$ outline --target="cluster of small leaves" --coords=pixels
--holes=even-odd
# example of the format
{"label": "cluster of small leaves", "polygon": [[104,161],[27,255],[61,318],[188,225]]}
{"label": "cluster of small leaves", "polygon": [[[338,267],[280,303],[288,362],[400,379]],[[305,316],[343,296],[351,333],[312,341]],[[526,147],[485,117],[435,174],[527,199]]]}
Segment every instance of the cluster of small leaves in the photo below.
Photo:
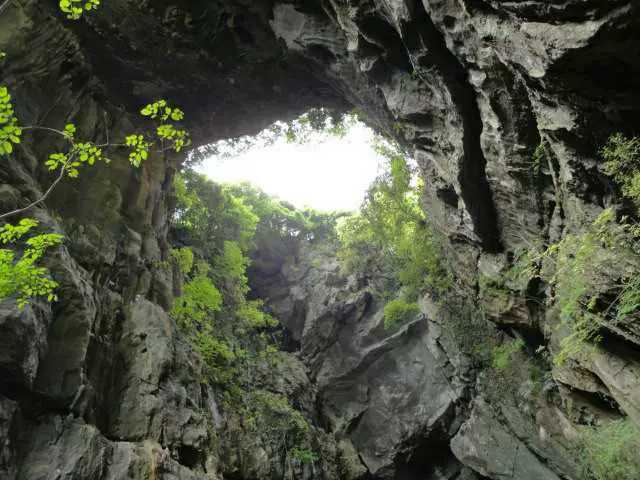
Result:
{"label": "cluster of small leaves", "polygon": [[595,480],[636,480],[640,471],[640,433],[630,420],[624,418],[599,427],[584,427],[580,430],[577,442],[585,475]]}
{"label": "cluster of small leaves", "polygon": [[401,299],[393,299],[385,304],[384,309],[384,326],[388,329],[395,327],[397,325],[405,323],[414,318],[420,311],[419,305],[416,303],[411,303]]}
{"label": "cluster of small leaves", "polygon": [[159,138],[164,141],[168,141],[172,147],[176,152],[180,152],[186,146],[190,145],[190,141],[189,134],[184,129],[177,129],[174,125],[168,124],[164,124],[157,127],[156,133]]}
{"label": "cluster of small leaves", "polygon": [[640,138],[637,137],[629,138],[621,134],[616,134],[611,136],[605,146],[602,148],[601,153],[605,161],[604,168],[606,173],[612,176],[621,187],[623,194],[628,197],[638,206],[640,206]]}
{"label": "cluster of small leaves", "polygon": [[88,12],[94,10],[98,8],[100,4],[100,0],[59,0],[59,6],[62,12],[66,14],[68,19],[77,20],[81,18],[84,12]]}
{"label": "cluster of small leaves", "polygon": [[96,162],[101,161],[108,164],[111,160],[104,156],[102,148],[90,142],[75,142],[76,127],[72,124],[67,124],[61,133],[64,138],[71,143],[71,147],[67,153],[57,152],[51,154],[45,164],[49,171],[61,169],[69,178],[77,178],[80,172],[79,168],[84,165],[93,166]]}
{"label": "cluster of small leaves", "polygon": [[222,297],[219,291],[214,285],[208,276],[209,266],[204,262],[199,262],[195,268],[196,272],[193,278],[185,284],[183,295],[177,299],[171,311],[172,316],[183,329],[188,332],[201,330],[205,321],[209,318],[211,314],[219,310],[222,304]]}
{"label": "cluster of small leaves", "polygon": [[295,445],[291,452],[293,457],[298,459],[303,463],[311,464],[319,460],[320,456],[315,452],[309,448],[298,445]]}
{"label": "cluster of small leaves", "polygon": [[313,463],[319,459],[318,455],[310,448],[310,441],[311,425],[301,412],[293,408],[288,400],[281,395],[264,390],[257,389],[249,394],[247,402],[247,407],[251,414],[246,420],[250,429],[269,438],[271,444],[287,448],[287,445],[292,444],[291,455],[304,463]]}
{"label": "cluster of small leaves", "polygon": [[139,167],[148,157],[152,143],[146,142],[144,136],[139,134],[134,134],[126,136],[125,140],[125,145],[133,150],[129,155],[130,163],[135,167]]}
{"label": "cluster of small leaves", "polygon": [[178,108],[169,106],[166,100],[159,100],[155,102],[147,105],[141,109],[141,114],[152,119],[158,119],[163,122],[170,120],[175,121],[180,121],[184,119],[184,112]]}
{"label": "cluster of small leaves", "polygon": [[[34,235],[22,242],[23,237],[31,232],[39,224],[36,220],[27,218],[20,221],[17,225],[7,224],[0,227],[0,244],[7,245],[13,245],[13,249],[0,249],[0,300],[15,297],[18,307],[23,308],[35,297],[45,297],[49,301],[53,301],[57,298],[54,293],[57,283],[49,277],[48,270],[44,267],[38,266],[37,262],[42,258],[46,250],[61,244],[63,237],[58,234],[42,234]],[[16,254],[18,249],[22,251],[21,255]]]}
{"label": "cluster of small leaves", "polygon": [[536,148],[533,155],[533,159],[532,170],[535,177],[539,178],[544,168],[548,161],[547,158],[547,151],[544,142],[541,142]]}
{"label": "cluster of small leaves", "polygon": [[187,275],[192,271],[194,263],[194,257],[192,249],[188,247],[183,247],[178,249],[171,249],[170,254],[172,260],[177,264],[180,271],[183,275]]}
{"label": "cluster of small leaves", "polygon": [[441,307],[443,334],[457,345],[462,353],[466,354],[478,368],[490,367],[490,347],[496,342],[496,331],[473,302],[452,294],[447,296],[443,301]]}
{"label": "cluster of small leaves", "polygon": [[13,145],[20,143],[20,141],[22,130],[18,125],[17,119],[15,115],[13,106],[11,102],[11,96],[6,87],[0,85],[0,155],[6,155],[13,152]]}
{"label": "cluster of small leaves", "polygon": [[147,105],[139,112],[144,116],[160,122],[156,130],[156,134],[163,142],[167,141],[172,149],[179,153],[185,147],[191,144],[190,136],[186,130],[177,128],[172,122],[178,122],[184,119],[184,112],[178,108],[172,107],[164,100],[159,100],[155,102]]}
{"label": "cluster of small leaves", "polygon": [[517,352],[521,351],[524,346],[524,341],[521,339],[514,339],[497,346],[492,349],[492,367],[499,371],[503,371],[507,369],[511,363],[513,357]]}
{"label": "cluster of small leaves", "polygon": [[[235,312],[240,325],[246,325],[247,330],[275,328],[279,326],[279,322],[276,318],[265,312],[264,307],[264,302],[261,300],[252,300],[242,304]],[[241,329],[239,333],[245,333],[247,332]]]}
{"label": "cluster of small leaves", "polygon": [[540,270],[542,261],[544,257],[544,249],[538,244],[534,244],[529,248],[519,248],[514,252],[510,267],[499,275],[495,276],[481,276],[479,280],[479,284],[483,297],[494,298],[507,298],[512,295],[524,295],[531,281],[536,278],[540,278]]}

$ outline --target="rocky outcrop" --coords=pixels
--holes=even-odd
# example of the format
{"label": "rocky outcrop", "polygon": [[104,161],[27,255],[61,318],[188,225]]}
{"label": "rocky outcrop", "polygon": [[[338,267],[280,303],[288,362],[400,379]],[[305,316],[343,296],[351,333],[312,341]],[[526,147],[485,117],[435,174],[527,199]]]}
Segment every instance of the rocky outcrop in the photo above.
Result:
{"label": "rocky outcrop", "polygon": [[506,430],[504,426],[493,417],[487,406],[478,402],[473,408],[469,419],[465,422],[451,442],[451,446],[455,456],[484,476],[494,479],[507,479],[516,478],[524,480],[544,479],[555,480],[560,479],[557,475],[541,463],[523,443],[514,438],[513,434]]}
{"label": "rocky outcrop", "polygon": [[[10,86],[22,124],[60,127],[73,120],[86,138],[102,141],[139,128],[137,110],[149,101],[163,96],[183,106],[198,144],[253,132],[277,119],[289,118],[315,105],[357,110],[370,125],[394,135],[412,150],[426,182],[425,209],[451,241],[450,255],[460,278],[470,284],[499,270],[516,248],[534,241],[554,241],[620,198],[597,161],[597,148],[611,132],[639,132],[640,16],[636,3],[628,0],[504,1],[500,0],[222,1],[215,2],[110,0],[85,21],[74,25],[61,18],[55,1],[24,0],[0,5],[0,49],[8,54],[1,66],[2,83]],[[273,468],[257,446],[243,468],[232,443],[222,447],[213,441],[225,422],[211,390],[200,386],[197,361],[165,313],[172,301],[173,279],[161,265],[168,257],[167,191],[178,160],[154,155],[140,170],[130,170],[125,154],[116,154],[110,167],[97,166],[80,181],[65,180],[50,199],[33,213],[49,231],[64,232],[68,243],[49,263],[60,286],[60,302],[17,310],[10,300],[0,305],[0,476],[8,478],[214,478],[226,468],[230,478],[262,478]],[[278,261],[268,269],[256,262],[253,287],[282,319],[300,359],[289,358],[288,376],[310,393],[304,408],[313,416],[328,464],[315,470],[297,465],[277,473],[285,478],[506,478],[576,478],[563,445],[573,426],[555,405],[538,406],[536,412],[489,408],[479,396],[473,368],[443,332],[440,312],[426,301],[421,316],[391,331],[383,330],[379,301],[358,279],[341,276],[333,259],[302,250],[298,260]],[[589,394],[606,397],[638,423],[636,347],[613,341],[603,350],[554,375],[565,400],[581,405],[582,415],[617,415],[616,408],[605,408]],[[52,179],[40,164],[57,145],[50,137],[30,132],[13,159],[0,162],[0,205],[3,211],[36,199]],[[515,297],[489,299],[494,320],[539,344],[558,321]],[[533,152],[543,142],[546,153],[536,166]]]}
{"label": "rocky outcrop", "polygon": [[[321,424],[336,438],[342,463],[348,465],[346,478],[358,478],[366,473],[376,478],[468,478],[559,478],[575,473],[567,440],[575,434],[571,423],[551,404],[542,404],[531,412],[504,391],[499,404],[490,406],[484,399],[478,372],[444,324],[448,320],[440,308],[426,296],[422,301],[420,314],[410,321],[391,329],[384,328],[382,305],[372,290],[356,277],[344,274],[338,261],[330,254],[331,246],[304,243],[296,249],[259,244],[251,272],[253,292],[264,299],[294,336],[301,360],[309,367],[311,378],[317,388],[316,401]],[[526,388],[525,381],[513,378],[506,381],[517,383],[515,389]],[[567,430],[556,428],[563,421]]]}

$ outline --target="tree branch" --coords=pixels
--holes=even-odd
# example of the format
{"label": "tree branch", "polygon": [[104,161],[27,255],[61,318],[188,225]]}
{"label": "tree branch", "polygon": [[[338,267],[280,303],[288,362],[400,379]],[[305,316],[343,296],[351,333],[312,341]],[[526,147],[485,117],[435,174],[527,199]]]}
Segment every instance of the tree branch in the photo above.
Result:
{"label": "tree branch", "polygon": [[9,217],[26,211],[41,203],[47,199],[59,182],[63,179],[66,168],[66,163],[60,170],[59,174],[55,181],[51,184],[45,193],[38,199],[31,203],[25,207],[20,208],[1,214],[0,215],[0,220],[2,220]]}
{"label": "tree branch", "polygon": [[6,7],[11,1],[12,0],[5,0],[0,6],[0,13],[2,13]]}

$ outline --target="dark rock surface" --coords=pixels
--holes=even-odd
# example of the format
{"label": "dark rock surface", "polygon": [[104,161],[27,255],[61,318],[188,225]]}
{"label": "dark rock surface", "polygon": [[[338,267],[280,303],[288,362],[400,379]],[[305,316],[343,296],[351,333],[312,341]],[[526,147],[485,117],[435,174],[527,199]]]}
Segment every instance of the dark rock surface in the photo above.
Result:
{"label": "dark rock surface", "polygon": [[[358,109],[372,126],[392,134],[411,147],[426,181],[425,208],[451,240],[451,255],[460,277],[469,283],[500,270],[510,252],[534,240],[554,241],[620,198],[602,171],[596,150],[611,132],[640,132],[640,10],[631,0],[439,0],[149,1],[109,0],[86,22],[70,25],[57,12],[57,1],[10,1],[0,14],[0,50],[8,52],[1,69],[2,83],[10,86],[21,123],[61,126],[72,120],[87,138],[102,140],[136,128],[139,107],[161,96],[183,106],[198,143],[254,132],[277,119],[290,118],[315,105]],[[254,289],[276,310],[300,350],[287,358],[288,378],[308,391],[325,460],[323,468],[289,468],[276,472],[262,445],[243,446],[226,432],[213,395],[198,382],[198,364],[165,312],[172,300],[173,279],[157,265],[168,257],[167,193],[176,159],[153,157],[139,171],[130,170],[126,158],[116,156],[110,168],[97,167],[80,181],[66,180],[35,216],[50,230],[64,232],[70,242],[49,263],[60,285],[60,301],[51,307],[38,304],[19,312],[9,300],[0,305],[0,479],[218,479],[267,478],[530,479],[579,478],[564,448],[573,428],[563,411],[547,404],[528,412],[506,405],[499,418],[478,393],[469,363],[442,331],[441,313],[425,300],[420,317],[389,332],[382,328],[381,304],[354,278],[342,277],[333,258],[301,250],[298,260],[273,258],[274,268],[254,271]],[[614,345],[553,374],[565,397],[599,415],[588,394],[595,391],[615,401],[636,423],[640,423],[640,374],[636,347]],[[0,162],[0,208],[4,211],[34,199],[52,179],[39,165],[55,146],[49,137],[29,133],[15,160]],[[495,321],[549,335],[558,319],[533,313],[513,299],[494,305]],[[546,161],[534,175],[533,152],[542,141],[547,145]],[[222,445],[211,440],[222,434]]]}

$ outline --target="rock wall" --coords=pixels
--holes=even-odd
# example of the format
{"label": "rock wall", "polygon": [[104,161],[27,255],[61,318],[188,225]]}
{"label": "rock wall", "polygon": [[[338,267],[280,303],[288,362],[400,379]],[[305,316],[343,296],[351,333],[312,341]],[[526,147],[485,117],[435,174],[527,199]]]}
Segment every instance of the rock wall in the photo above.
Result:
{"label": "rock wall", "polygon": [[[515,248],[534,240],[553,241],[621,198],[600,168],[596,149],[611,132],[639,132],[640,13],[635,2],[624,0],[503,1],[499,0],[154,1],[108,0],[85,22],[70,24],[57,12],[57,2],[24,0],[0,6],[0,49],[8,54],[1,67],[2,83],[10,86],[21,123],[58,126],[73,120],[87,139],[112,138],[138,128],[137,109],[160,96],[183,106],[197,143],[248,133],[317,105],[357,110],[368,123],[410,145],[426,181],[425,208],[449,238],[457,272],[470,285],[501,268]],[[125,158],[115,157],[110,168],[98,167],[78,181],[66,180],[44,206],[33,213],[47,229],[64,233],[69,242],[49,263],[61,286],[56,304],[37,303],[21,312],[8,300],[0,306],[0,477],[33,479],[208,478],[263,478],[450,478],[579,478],[564,447],[574,428],[561,409],[547,403],[526,414],[508,403],[498,416],[477,391],[471,365],[443,330],[441,314],[426,301],[421,317],[391,332],[383,331],[378,301],[355,279],[341,277],[333,260],[323,256],[319,270],[304,260],[282,261],[266,275],[256,271],[254,286],[279,314],[300,350],[294,368],[308,368],[308,379],[299,379],[314,395],[309,409],[325,439],[327,466],[273,473],[267,463],[243,458],[234,444],[216,445],[214,430],[221,424],[213,392],[199,384],[198,364],[165,312],[172,300],[173,279],[157,265],[168,257],[167,189],[178,159],[151,157],[140,171],[131,171]],[[554,371],[555,382],[572,405],[594,413],[593,392],[615,400],[636,423],[640,414],[637,346],[615,344],[572,369]],[[34,199],[52,179],[40,164],[55,146],[50,137],[30,132],[13,160],[0,162],[0,204],[2,211]],[[523,307],[498,310],[496,321],[548,335],[557,319]],[[539,176],[534,174],[533,152],[544,141],[549,154]]]}

